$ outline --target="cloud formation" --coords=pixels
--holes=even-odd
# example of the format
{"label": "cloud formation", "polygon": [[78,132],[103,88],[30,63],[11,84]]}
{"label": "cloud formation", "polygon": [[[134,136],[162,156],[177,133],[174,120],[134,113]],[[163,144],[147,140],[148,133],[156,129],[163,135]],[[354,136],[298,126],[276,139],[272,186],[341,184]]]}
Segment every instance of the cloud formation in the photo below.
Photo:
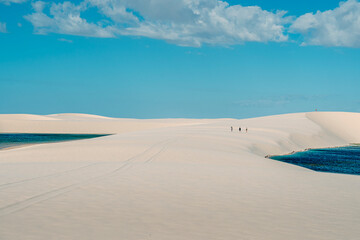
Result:
{"label": "cloud formation", "polygon": [[[109,27],[103,26],[100,24],[90,23],[85,19],[80,16],[82,11],[86,10],[86,8],[83,4],[75,5],[70,2],[56,3],[49,4],[41,1],[31,3],[35,12],[24,17],[33,24],[36,33],[40,34],[55,33],[84,36],[93,37],[101,37],[105,38],[114,37],[113,30]],[[45,14],[44,9],[50,5],[49,11],[49,15]]]}
{"label": "cloud formation", "polygon": [[290,31],[302,34],[304,37],[303,45],[319,45],[332,46],[355,47],[360,47],[360,2],[356,0],[349,0],[346,2],[341,2],[339,7],[333,10],[329,10],[324,12],[308,13],[297,18],[290,27]]}
{"label": "cloud formation", "polygon": [[26,0],[0,0],[0,3],[2,3],[6,5],[10,5],[12,3],[22,3],[28,1]]}
{"label": "cloud formation", "polygon": [[[57,3],[52,3],[48,14],[44,13],[45,3],[40,1],[32,3],[35,12],[25,17],[34,25],[36,32],[41,34],[56,33],[95,37],[112,37],[124,35],[131,36],[140,36],[165,40],[179,45],[190,46],[199,46],[203,44],[224,45],[240,44],[246,42],[266,42],[273,41],[278,42],[287,41],[288,37],[285,33],[285,25],[290,20],[285,15],[284,11],[271,12],[263,10],[256,6],[245,7],[240,5],[231,6],[225,2],[217,0],[154,0],[150,1],[132,0],[85,0],[77,6],[69,2]],[[81,13],[90,8],[97,8],[104,18],[101,22],[91,23],[81,17]]]}
{"label": "cloud formation", "polygon": [[7,33],[6,23],[4,23],[0,22],[0,33]]}
{"label": "cloud formation", "polygon": [[[328,11],[305,14],[297,18],[286,16],[286,11],[279,11],[269,12],[257,6],[230,5],[222,0],[88,0],[84,0],[77,5],[67,1],[58,3],[37,1],[32,3],[34,12],[24,17],[33,24],[36,33],[41,34],[56,33],[92,37],[111,38],[121,36],[138,36],[164,40],[168,42],[183,46],[222,45],[234,45],[249,42],[283,42],[288,41],[290,31],[290,38],[294,34],[301,34],[304,38],[302,45],[315,45],[353,47],[360,47],[360,0],[350,0],[340,3],[339,7]],[[84,13],[91,9],[98,13],[101,19],[96,22],[84,17]],[[0,2],[21,2],[26,0],[0,0]]]}
{"label": "cloud formation", "polygon": [[73,43],[73,41],[68,39],[63,38],[59,38],[58,41],[70,43]]}

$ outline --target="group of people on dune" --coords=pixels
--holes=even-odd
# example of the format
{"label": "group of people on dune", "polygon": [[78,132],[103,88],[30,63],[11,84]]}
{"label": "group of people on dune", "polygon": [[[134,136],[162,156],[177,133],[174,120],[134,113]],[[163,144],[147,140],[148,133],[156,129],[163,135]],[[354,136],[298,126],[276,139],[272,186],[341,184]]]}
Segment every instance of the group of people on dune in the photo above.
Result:
{"label": "group of people on dune", "polygon": [[[248,132],[248,128],[246,127],[244,131],[247,133]],[[243,131],[242,130],[241,126],[240,128],[239,126],[239,132]],[[231,126],[231,132],[233,132],[234,128],[233,130],[233,126]]]}

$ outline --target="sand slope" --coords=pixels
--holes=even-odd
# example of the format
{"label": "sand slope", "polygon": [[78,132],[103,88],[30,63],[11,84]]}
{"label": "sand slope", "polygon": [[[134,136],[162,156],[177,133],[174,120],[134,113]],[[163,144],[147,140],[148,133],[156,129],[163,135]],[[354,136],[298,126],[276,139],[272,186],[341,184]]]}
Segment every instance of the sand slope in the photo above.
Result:
{"label": "sand slope", "polygon": [[[252,119],[236,120],[228,119],[206,120],[177,119],[159,120],[114,119],[92,116],[67,114],[43,116],[27,115],[0,115],[0,132],[117,133],[111,136],[72,142],[37,145],[15,149],[0,151],[0,239],[187,239],[335,239],[358,239],[360,232],[360,176],[321,173],[264,158],[265,155],[286,153],[311,147],[327,147],[344,145],[360,141],[360,113],[327,113],[317,112],[282,115]],[[230,126],[250,128],[248,133],[230,132]]]}

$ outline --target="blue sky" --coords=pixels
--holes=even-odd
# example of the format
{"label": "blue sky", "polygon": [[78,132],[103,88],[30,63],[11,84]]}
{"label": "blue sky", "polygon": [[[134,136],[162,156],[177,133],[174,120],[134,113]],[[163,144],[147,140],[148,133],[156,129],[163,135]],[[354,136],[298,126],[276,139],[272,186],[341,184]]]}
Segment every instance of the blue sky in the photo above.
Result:
{"label": "blue sky", "polygon": [[243,118],[294,112],[312,111],[316,108],[325,111],[360,111],[360,49],[360,1],[350,0],[341,4],[337,1],[234,0],[226,2],[215,0],[132,0],[81,0],[69,2],[59,1],[46,2],[13,0],[0,0],[0,113],[22,113],[45,114],[68,112],[89,113],[115,117],[154,118],[182,117],[191,118],[220,118],[224,117]]}

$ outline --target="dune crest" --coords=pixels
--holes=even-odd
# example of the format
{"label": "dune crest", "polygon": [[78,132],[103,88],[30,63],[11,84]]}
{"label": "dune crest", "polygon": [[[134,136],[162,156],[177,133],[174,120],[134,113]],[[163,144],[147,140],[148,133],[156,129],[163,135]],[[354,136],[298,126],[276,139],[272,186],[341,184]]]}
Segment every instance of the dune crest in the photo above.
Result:
{"label": "dune crest", "polygon": [[61,120],[92,120],[99,119],[103,120],[107,119],[109,120],[113,119],[113,118],[101,116],[99,115],[86,114],[72,113],[63,113],[61,114],[54,114],[46,115],[46,116],[54,118]]}

